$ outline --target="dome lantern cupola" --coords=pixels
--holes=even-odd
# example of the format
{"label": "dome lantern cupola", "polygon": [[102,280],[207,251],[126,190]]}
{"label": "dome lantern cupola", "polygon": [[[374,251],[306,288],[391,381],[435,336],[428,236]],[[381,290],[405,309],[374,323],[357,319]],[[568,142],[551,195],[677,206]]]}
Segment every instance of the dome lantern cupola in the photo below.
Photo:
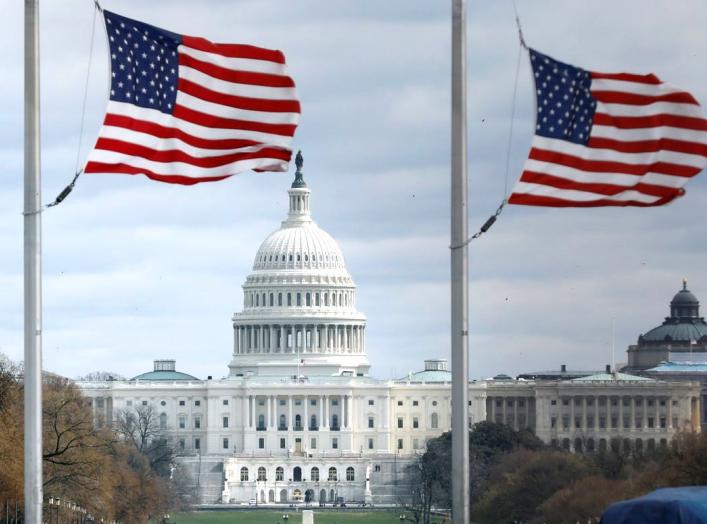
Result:
{"label": "dome lantern cupola", "polygon": [[289,208],[288,217],[283,226],[294,225],[312,221],[310,211],[310,191],[303,177],[302,169],[303,165],[303,158],[300,150],[298,151],[295,162],[296,168],[295,179],[288,191],[289,199]]}
{"label": "dome lantern cupola", "polygon": [[687,280],[683,278],[683,287],[673,298],[670,304],[671,318],[675,319],[686,318],[699,318],[699,302],[695,295],[687,289]]}

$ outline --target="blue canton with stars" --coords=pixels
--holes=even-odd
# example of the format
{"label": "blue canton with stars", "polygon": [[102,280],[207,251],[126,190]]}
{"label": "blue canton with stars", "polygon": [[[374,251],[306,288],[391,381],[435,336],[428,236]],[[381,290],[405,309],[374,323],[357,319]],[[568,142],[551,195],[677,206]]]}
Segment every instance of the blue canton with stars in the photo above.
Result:
{"label": "blue canton with stars", "polygon": [[104,13],[111,57],[111,85],[110,100],[129,103],[146,108],[157,109],[164,113],[171,114],[174,108],[177,94],[178,72],[178,47],[182,39],[180,35],[106,11]]}
{"label": "blue canton with stars", "polygon": [[564,140],[583,145],[587,145],[597,103],[590,93],[591,76],[588,71],[557,61],[530,48],[531,64],[534,76],[537,99],[537,117],[535,134],[545,137]]}

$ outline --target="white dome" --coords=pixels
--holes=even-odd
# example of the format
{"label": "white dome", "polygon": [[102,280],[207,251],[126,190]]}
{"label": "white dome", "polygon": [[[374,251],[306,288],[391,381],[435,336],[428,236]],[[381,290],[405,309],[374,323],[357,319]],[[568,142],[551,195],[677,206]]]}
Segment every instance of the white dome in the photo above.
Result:
{"label": "white dome", "polygon": [[366,317],[356,309],[356,287],[345,266],[343,254],[336,241],[312,220],[310,212],[310,190],[304,182],[299,165],[295,180],[289,191],[289,212],[281,227],[269,235],[259,247],[253,265],[253,270],[243,285],[243,310],[234,314],[234,354],[229,367],[231,376],[243,376],[249,373],[290,376],[294,373],[300,374],[300,366],[304,366],[307,374],[327,375],[344,373],[360,375],[367,373],[370,366],[367,358],[365,340]]}
{"label": "white dome", "polygon": [[257,252],[253,266],[253,271],[295,269],[300,270],[314,269],[345,270],[345,264],[343,255],[336,241],[326,232],[320,228],[313,222],[298,223],[292,224],[285,222],[282,227],[269,235],[263,242]]}

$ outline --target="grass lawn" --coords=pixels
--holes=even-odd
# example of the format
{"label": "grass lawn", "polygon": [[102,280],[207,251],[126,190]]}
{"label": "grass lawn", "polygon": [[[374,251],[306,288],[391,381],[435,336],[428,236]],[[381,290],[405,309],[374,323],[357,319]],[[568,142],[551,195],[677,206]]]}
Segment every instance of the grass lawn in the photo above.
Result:
{"label": "grass lawn", "polygon": [[[301,513],[293,511],[260,511],[208,511],[177,513],[171,515],[170,522],[177,524],[238,524],[242,523],[255,524],[283,524],[282,518],[283,512],[291,515],[287,524],[300,524],[302,519]],[[394,512],[337,512],[329,511],[319,512],[314,509],[314,524],[399,524],[399,514]]]}

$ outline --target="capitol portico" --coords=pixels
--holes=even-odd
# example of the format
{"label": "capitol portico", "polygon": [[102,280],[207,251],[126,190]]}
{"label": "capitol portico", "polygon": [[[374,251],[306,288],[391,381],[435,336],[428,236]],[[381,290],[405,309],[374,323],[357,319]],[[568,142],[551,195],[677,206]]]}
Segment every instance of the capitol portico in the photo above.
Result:
{"label": "capitol portico", "polygon": [[[177,370],[173,360],[156,360],[154,370],[124,381],[78,382],[93,406],[97,424],[112,424],[119,411],[148,407],[157,413],[160,427],[173,442],[181,462],[189,468],[203,503],[238,503],[254,499],[263,503],[287,503],[296,501],[397,503],[405,490],[405,466],[425,449],[425,441],[451,429],[451,374],[444,359],[425,360],[424,369],[398,379],[382,380],[371,377],[366,342],[366,317],[356,308],[356,286],[345,265],[344,256],[335,240],[315,223],[311,215],[311,193],[303,178],[300,156],[295,180],[289,190],[289,211],[281,226],[262,242],[243,287],[243,308],[231,317],[234,337],[227,377],[202,380]],[[547,443],[582,452],[600,448],[619,435],[631,449],[665,445],[678,430],[699,429],[699,386],[691,382],[668,382],[607,371],[554,380],[514,380],[508,377],[469,382],[469,425],[486,419],[532,430]]]}

